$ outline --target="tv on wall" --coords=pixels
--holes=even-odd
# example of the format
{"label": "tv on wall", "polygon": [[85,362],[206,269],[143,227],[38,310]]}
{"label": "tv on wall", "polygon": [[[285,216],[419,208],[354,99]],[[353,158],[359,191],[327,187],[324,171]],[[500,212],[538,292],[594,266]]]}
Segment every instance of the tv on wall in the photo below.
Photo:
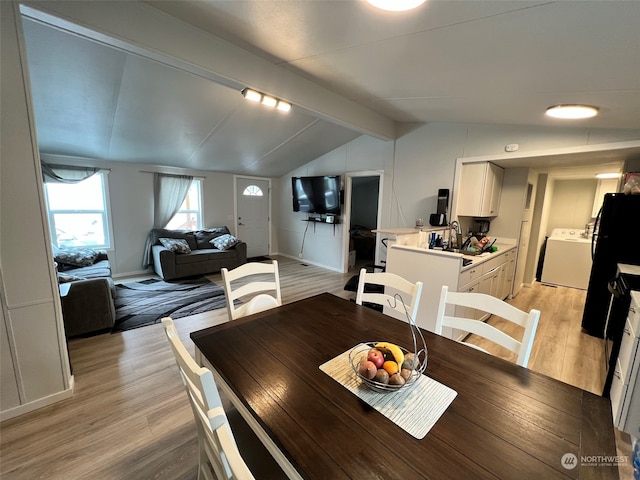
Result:
{"label": "tv on wall", "polygon": [[340,205],[341,182],[340,176],[314,176],[310,177],[292,177],[292,186],[293,212],[305,212],[315,214],[340,214],[341,204]]}

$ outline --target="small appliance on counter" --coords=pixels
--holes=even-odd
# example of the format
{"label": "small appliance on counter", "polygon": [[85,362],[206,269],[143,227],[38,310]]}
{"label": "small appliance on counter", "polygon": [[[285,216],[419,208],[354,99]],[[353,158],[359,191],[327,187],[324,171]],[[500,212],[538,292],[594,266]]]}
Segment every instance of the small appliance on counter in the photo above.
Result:
{"label": "small appliance on counter", "polygon": [[438,191],[437,212],[430,215],[429,222],[431,226],[446,226],[448,223],[447,219],[447,215],[449,195],[449,189],[439,189]]}
{"label": "small appliance on counter", "polygon": [[484,237],[488,236],[490,228],[490,221],[483,218],[474,218],[473,221],[472,232],[471,232],[473,236],[480,240]]}

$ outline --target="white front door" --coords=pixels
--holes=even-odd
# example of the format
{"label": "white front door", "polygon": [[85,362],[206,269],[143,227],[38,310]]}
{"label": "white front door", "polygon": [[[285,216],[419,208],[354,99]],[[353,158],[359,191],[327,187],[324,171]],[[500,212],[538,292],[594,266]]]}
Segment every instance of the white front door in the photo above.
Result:
{"label": "white front door", "polygon": [[247,257],[265,256],[269,254],[270,194],[270,180],[244,177],[236,177],[237,226],[238,238],[247,243]]}

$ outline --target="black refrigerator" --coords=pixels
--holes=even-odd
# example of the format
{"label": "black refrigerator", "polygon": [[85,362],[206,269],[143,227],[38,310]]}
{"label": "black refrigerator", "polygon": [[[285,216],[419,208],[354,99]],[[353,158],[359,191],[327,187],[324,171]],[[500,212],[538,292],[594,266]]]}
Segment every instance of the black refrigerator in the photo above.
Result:
{"label": "black refrigerator", "polygon": [[626,195],[622,193],[610,193],[605,195],[602,208],[598,216],[592,241],[592,265],[582,321],[582,327],[589,335],[605,339],[605,328],[612,296],[609,286],[610,282],[616,277],[618,263],[640,265],[640,195]]}

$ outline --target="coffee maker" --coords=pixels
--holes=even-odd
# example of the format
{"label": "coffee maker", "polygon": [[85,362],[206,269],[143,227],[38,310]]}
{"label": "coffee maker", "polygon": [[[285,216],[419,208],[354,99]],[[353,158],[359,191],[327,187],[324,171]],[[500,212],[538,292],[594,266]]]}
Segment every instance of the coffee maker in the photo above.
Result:
{"label": "coffee maker", "polygon": [[479,240],[484,237],[488,236],[490,228],[490,221],[484,218],[474,218],[473,221],[472,232],[472,236],[475,236]]}

